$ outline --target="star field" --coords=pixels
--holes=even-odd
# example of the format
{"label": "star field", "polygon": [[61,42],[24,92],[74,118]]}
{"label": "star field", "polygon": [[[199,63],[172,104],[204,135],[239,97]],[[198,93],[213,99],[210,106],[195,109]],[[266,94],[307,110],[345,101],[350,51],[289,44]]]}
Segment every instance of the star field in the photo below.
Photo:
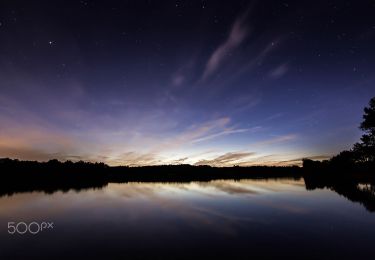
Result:
{"label": "star field", "polygon": [[360,138],[359,124],[363,108],[375,93],[375,33],[375,1],[118,1],[1,1],[0,6],[0,157],[40,160],[48,159],[102,161],[112,165],[138,165],[183,163],[219,165],[276,165],[299,164],[302,157],[323,159],[348,148]]}

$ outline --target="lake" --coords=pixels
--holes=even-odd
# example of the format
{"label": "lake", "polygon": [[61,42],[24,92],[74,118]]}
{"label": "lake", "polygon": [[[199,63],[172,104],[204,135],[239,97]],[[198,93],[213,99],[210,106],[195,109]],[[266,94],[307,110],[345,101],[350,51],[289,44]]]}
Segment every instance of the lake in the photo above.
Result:
{"label": "lake", "polygon": [[[283,179],[216,180],[207,182],[166,183],[110,183],[105,187],[85,190],[47,193],[39,191],[0,196],[0,259],[50,259],[57,257],[96,259],[216,259],[220,258],[233,259],[285,258],[294,259],[356,259],[373,258],[375,254],[375,215],[368,203],[348,197],[331,189],[321,189],[307,190],[304,179]],[[48,223],[53,226],[40,230],[42,223]],[[14,234],[10,234],[9,222],[11,227],[18,226]],[[357,188],[366,190],[366,184]]]}

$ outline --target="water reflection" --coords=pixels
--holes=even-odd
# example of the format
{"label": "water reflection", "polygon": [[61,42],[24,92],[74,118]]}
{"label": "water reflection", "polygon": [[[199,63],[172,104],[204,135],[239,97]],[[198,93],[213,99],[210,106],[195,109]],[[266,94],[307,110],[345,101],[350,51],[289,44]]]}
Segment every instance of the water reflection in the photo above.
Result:
{"label": "water reflection", "polygon": [[[342,180],[332,179],[313,178],[310,176],[305,176],[302,178],[263,178],[236,180],[231,181],[225,180],[221,180],[202,182],[177,182],[155,183],[142,183],[143,188],[142,191],[146,194],[152,190],[157,189],[162,189],[166,187],[177,187],[181,190],[194,187],[195,186],[204,187],[204,191],[214,190],[216,193],[225,192],[229,194],[242,194],[257,193],[262,186],[262,183],[266,183],[265,188],[269,190],[275,188],[274,182],[285,184],[289,182],[294,186],[298,185],[306,188],[306,190],[325,189],[329,189],[343,196],[353,202],[359,203],[365,207],[369,212],[375,212],[375,181],[362,182],[351,179],[346,179]],[[116,184],[102,181],[100,182],[96,181],[91,183],[84,182],[55,184],[51,186],[39,184],[33,182],[15,186],[10,186],[6,183],[0,184],[0,197],[13,195],[18,193],[33,192],[43,192],[46,194],[52,194],[58,192],[63,192],[74,191],[78,192],[93,189],[101,189],[109,187],[114,188]],[[132,188],[136,189],[137,185],[131,183]],[[257,183],[256,186],[249,185],[249,183]],[[144,188],[150,186],[150,191]],[[143,194],[136,194],[140,196]],[[163,184],[168,184],[167,186]]]}
{"label": "water reflection", "polygon": [[372,181],[363,182],[349,178],[350,179],[346,178],[342,180],[337,180],[337,178],[316,178],[309,176],[304,177],[306,188],[307,190],[322,189],[326,188],[331,190],[335,192],[353,202],[359,203],[366,208],[369,212],[375,212],[375,181],[371,180]]}
{"label": "water reflection", "polygon": [[[239,181],[221,180],[206,182],[167,183],[109,183],[101,188],[63,191],[56,191],[47,194],[43,191],[23,192],[0,196],[0,259],[9,259],[31,257],[48,259],[55,256],[75,258],[80,257],[101,259],[166,258],[174,259],[209,258],[235,258],[246,259],[264,257],[312,258],[365,257],[374,252],[371,242],[375,239],[375,218],[359,204],[355,204],[328,189],[315,189],[310,180],[298,179],[248,179]],[[36,235],[20,235],[12,236],[7,234],[7,221],[54,221],[56,230]],[[358,190],[366,192],[374,186],[357,185]],[[313,252],[310,248],[320,248]],[[344,243],[351,247],[343,247]]]}

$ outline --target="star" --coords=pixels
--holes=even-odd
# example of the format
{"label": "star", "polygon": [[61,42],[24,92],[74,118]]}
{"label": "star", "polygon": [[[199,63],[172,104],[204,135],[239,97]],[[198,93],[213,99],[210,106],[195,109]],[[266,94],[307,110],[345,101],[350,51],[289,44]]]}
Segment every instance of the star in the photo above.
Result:
{"label": "star", "polygon": [[51,45],[55,42],[52,41],[49,41],[48,44]]}

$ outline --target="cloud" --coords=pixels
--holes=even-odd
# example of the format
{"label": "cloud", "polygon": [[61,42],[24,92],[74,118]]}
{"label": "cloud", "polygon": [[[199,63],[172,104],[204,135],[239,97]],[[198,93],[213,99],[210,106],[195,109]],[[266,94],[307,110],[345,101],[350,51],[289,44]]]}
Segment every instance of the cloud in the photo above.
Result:
{"label": "cloud", "polygon": [[[195,124],[176,132],[169,132],[177,126],[164,124],[169,118],[163,118],[162,128],[159,129],[160,116],[150,117],[141,122],[135,121],[132,126],[119,124],[112,128],[106,128],[106,124],[99,124],[94,128],[90,126],[90,131],[86,131],[84,135],[79,131],[66,131],[32,113],[25,112],[28,116],[21,119],[3,111],[19,111],[10,109],[12,104],[3,102],[0,108],[0,120],[1,124],[0,135],[0,157],[8,157],[31,160],[47,160],[55,158],[62,160],[71,160],[102,161],[111,165],[129,165],[133,166],[169,163],[194,163],[188,154],[186,149],[200,142],[222,137],[246,132],[254,129],[238,128],[232,125],[230,117],[224,117]],[[98,118],[99,123],[104,121]],[[183,148],[182,152],[176,150]],[[179,157],[174,157],[177,153]],[[79,128],[79,130],[87,128]]]}
{"label": "cloud", "polygon": [[258,142],[255,143],[250,146],[255,147],[265,146],[273,144],[281,143],[289,141],[295,140],[298,136],[294,134],[287,134],[289,135],[284,135],[280,136],[265,140]]}
{"label": "cloud", "polygon": [[310,156],[295,158],[288,160],[278,161],[273,163],[275,164],[272,165],[279,166],[286,166],[295,165],[302,166],[302,160],[306,158],[313,160],[320,160],[318,161],[327,160],[329,159],[333,156],[325,155],[316,155],[314,156]]}
{"label": "cloud", "polygon": [[247,16],[246,14],[237,18],[232,26],[227,39],[220,45],[217,48],[212,54],[209,59],[206,65],[202,78],[204,80],[206,79],[216,71],[225,60],[228,56],[228,54],[237,48],[241,44],[248,34],[249,28],[245,24]]}
{"label": "cloud", "polygon": [[167,164],[182,164],[186,162],[184,161],[186,161],[190,158],[188,157],[185,157],[181,158],[174,160]]}
{"label": "cloud", "polygon": [[[330,158],[332,156],[324,155],[320,155],[301,157],[294,157],[283,155],[279,155],[271,154],[273,155],[268,155],[255,158],[253,160],[244,162],[238,163],[239,166],[254,166],[258,165],[271,166],[302,166],[302,159],[307,158],[315,160],[325,160]],[[289,157],[290,159],[286,158]]]}
{"label": "cloud", "polygon": [[250,152],[230,152],[225,154],[224,154],[213,159],[209,160],[201,160],[195,163],[195,165],[201,165],[222,166],[232,166],[236,164],[242,160],[242,159],[247,158],[255,154],[256,153]]}
{"label": "cloud", "polygon": [[168,151],[188,145],[190,145],[209,140],[229,135],[247,132],[258,131],[261,127],[257,126],[252,128],[237,128],[234,126],[230,126],[229,124],[231,120],[229,117],[223,117],[218,119],[209,121],[196,125],[194,125],[180,134],[165,140],[158,140],[156,146],[152,149],[152,153],[159,153],[163,151]]}
{"label": "cloud", "polygon": [[192,143],[195,143],[204,141],[219,137],[237,133],[242,133],[250,131],[255,131],[261,128],[262,127],[255,127],[253,128],[236,129],[230,128],[226,129],[223,131],[209,135],[193,140]]}
{"label": "cloud", "polygon": [[282,64],[273,69],[269,74],[269,75],[271,78],[275,78],[275,79],[279,78],[283,76],[288,72],[289,68],[287,63],[283,63],[285,64]]}
{"label": "cloud", "polygon": [[24,147],[13,147],[5,146],[0,144],[0,158],[2,157],[6,157],[10,158],[28,160],[36,160],[45,161],[51,159],[51,154],[50,154],[46,152],[35,149]]}
{"label": "cloud", "polygon": [[47,160],[55,158],[63,160],[68,151],[73,154],[78,151],[78,147],[83,146],[83,143],[79,140],[45,123],[37,118],[31,116],[30,118],[23,120],[18,118],[14,119],[0,114],[1,129],[0,134],[0,157],[6,157],[30,160]]}
{"label": "cloud", "polygon": [[156,154],[150,153],[140,153],[132,151],[130,152],[126,152],[121,154],[121,155],[114,158],[110,158],[107,162],[112,165],[117,165],[136,166],[142,166],[153,165],[162,164],[161,160],[158,158]]}
{"label": "cloud", "polygon": [[222,102],[222,105],[223,109],[232,111],[232,113],[238,113],[243,112],[255,107],[256,106],[261,103],[261,97],[260,95],[256,93],[250,94],[241,93],[241,95],[239,95],[232,97],[224,102]]}
{"label": "cloud", "polygon": [[173,76],[172,79],[172,85],[177,87],[183,84],[185,80],[185,76],[181,74],[177,74]]}
{"label": "cloud", "polygon": [[[194,125],[189,129],[185,131],[178,135],[161,142],[152,150],[157,153],[163,150],[168,150],[180,147],[187,144],[191,144],[194,140],[198,140],[214,134],[217,134],[222,131],[226,128],[230,121],[230,117],[223,117],[218,119],[210,121],[205,122],[199,125]],[[215,137],[210,137],[213,138]]]}

